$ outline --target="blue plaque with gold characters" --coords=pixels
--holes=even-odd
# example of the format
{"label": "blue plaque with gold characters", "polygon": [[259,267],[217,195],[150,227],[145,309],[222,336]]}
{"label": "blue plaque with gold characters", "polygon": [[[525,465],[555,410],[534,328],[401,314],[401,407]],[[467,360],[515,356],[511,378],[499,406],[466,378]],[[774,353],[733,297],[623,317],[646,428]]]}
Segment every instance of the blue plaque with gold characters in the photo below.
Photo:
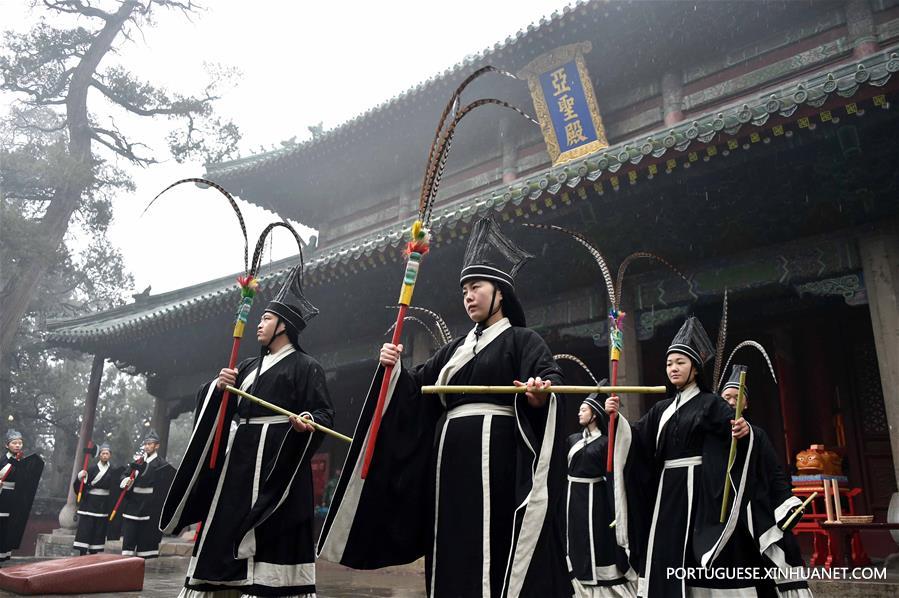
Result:
{"label": "blue plaque with gold characters", "polygon": [[536,58],[519,72],[518,76],[527,79],[534,105],[552,163],[556,164],[581,157],[607,147],[608,143],[593,89],[583,56],[592,49],[591,42],[582,42],[557,48]]}

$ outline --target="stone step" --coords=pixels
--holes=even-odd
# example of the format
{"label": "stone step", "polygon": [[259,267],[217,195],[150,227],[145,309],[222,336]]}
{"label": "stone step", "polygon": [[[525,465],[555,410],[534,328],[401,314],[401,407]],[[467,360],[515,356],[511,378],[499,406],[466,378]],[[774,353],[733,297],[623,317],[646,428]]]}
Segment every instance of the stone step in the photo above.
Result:
{"label": "stone step", "polygon": [[[75,552],[72,546],[74,541],[74,534],[70,533],[65,530],[55,530],[50,534],[39,534],[36,542],[35,557],[53,557],[72,556]],[[193,551],[194,546],[193,542],[187,542],[179,538],[164,537],[160,545],[160,557],[182,557],[189,558]],[[121,540],[107,540],[104,552],[121,553]]]}

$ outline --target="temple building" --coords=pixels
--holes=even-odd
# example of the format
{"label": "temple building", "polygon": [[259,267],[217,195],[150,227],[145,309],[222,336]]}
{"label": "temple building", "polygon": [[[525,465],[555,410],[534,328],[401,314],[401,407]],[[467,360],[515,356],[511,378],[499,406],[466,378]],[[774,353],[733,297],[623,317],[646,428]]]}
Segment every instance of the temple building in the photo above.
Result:
{"label": "temple building", "polygon": [[[577,47],[590,78],[609,145],[555,164],[540,129],[512,112],[486,106],[459,125],[432,221],[433,247],[423,261],[413,304],[441,313],[455,335],[470,327],[457,290],[462,252],[473,220],[491,214],[514,239],[536,256],[516,277],[530,326],[544,335],[553,351],[581,356],[599,376],[608,372],[608,302],[601,272],[584,248],[560,232],[522,227],[526,223],[553,224],[580,232],[595,243],[613,268],[634,251],[651,251],[677,266],[687,280],[650,261],[635,263],[624,280],[624,346],[620,383],[663,384],[665,348],[686,314],[698,315],[714,338],[728,291],[728,353],[739,340],[756,339],[772,355],[778,385],[756,353],[744,353],[753,392],[749,419],[765,428],[788,465],[810,444],[823,444],[841,455],[849,486],[857,489],[856,510],[883,521],[899,475],[899,137],[899,0],[808,1],[804,2],[576,3],[315,139],[233,161],[206,165],[206,175],[243,199],[314,228],[320,233],[307,253],[306,292],[322,312],[301,335],[301,343],[326,366],[339,430],[350,435],[376,365],[377,348],[386,340],[402,278],[404,245],[417,212],[420,179],[439,114],[459,81],[486,64],[517,74],[537,58]],[[169,419],[194,408],[196,390],[227,361],[230,327],[239,296],[234,274],[86,317],[53,323],[49,342],[85,352],[147,376],[149,392],[158,399],[154,427],[165,436]],[[465,93],[471,99],[496,96],[534,113],[527,83],[485,75]],[[404,333],[410,361],[418,363],[436,348],[437,339],[412,322]],[[294,260],[282,260],[265,269],[253,321]],[[322,447],[323,471],[339,466],[346,448],[329,438]],[[656,397],[624,396],[622,411],[638,417]],[[575,384],[588,383],[585,373],[566,363],[567,378]],[[251,356],[259,349],[245,341],[241,355]],[[566,406],[575,429],[576,399]]]}

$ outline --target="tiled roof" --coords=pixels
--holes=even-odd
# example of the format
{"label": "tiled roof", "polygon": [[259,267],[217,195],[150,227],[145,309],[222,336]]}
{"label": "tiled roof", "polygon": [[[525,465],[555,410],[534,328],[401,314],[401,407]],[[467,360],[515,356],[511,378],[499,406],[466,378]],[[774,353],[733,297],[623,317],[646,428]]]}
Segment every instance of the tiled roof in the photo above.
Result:
{"label": "tiled roof", "polygon": [[[615,189],[619,174],[635,172],[638,164],[643,169],[649,163],[665,168],[665,162],[672,157],[691,153],[690,148],[700,145],[710,148],[725,138],[733,143],[740,134],[752,136],[778,118],[781,123],[798,119],[800,127],[809,122],[803,112],[820,108],[832,97],[853,98],[863,88],[876,93],[876,88],[884,86],[899,69],[899,47],[895,46],[859,60],[854,59],[740,100],[720,109],[615,145],[585,157],[491,189],[448,206],[435,208],[431,224],[438,242],[443,232],[478,216],[520,209],[523,203],[535,201],[543,197],[546,202],[587,182],[597,185],[608,178]],[[229,310],[234,307],[237,287],[232,276],[148,298],[143,302],[80,318],[56,322],[50,328],[49,341],[56,344],[77,344],[83,340],[95,341],[133,332],[147,325],[160,325],[193,311]],[[399,247],[406,242],[412,221],[410,219],[321,251],[306,262],[307,281],[313,285],[329,273],[338,272],[359,259],[368,259],[377,254],[392,260],[399,259]],[[275,263],[261,279],[263,291],[278,284],[294,262],[294,258]]]}
{"label": "tiled roof", "polygon": [[338,139],[354,135],[357,127],[363,123],[379,117],[392,110],[416,101],[426,92],[435,92],[442,97],[449,95],[449,91],[458,84],[459,74],[469,72],[487,63],[492,57],[512,48],[524,38],[540,31],[559,24],[573,15],[577,9],[586,10],[588,6],[598,4],[589,0],[576,0],[548,16],[544,17],[480,52],[468,55],[465,59],[417,84],[402,93],[371,108],[353,118],[313,139],[271,151],[229,161],[207,165],[207,175],[218,179],[252,172],[259,166],[287,160],[298,154],[315,150],[316,147],[328,145]]}

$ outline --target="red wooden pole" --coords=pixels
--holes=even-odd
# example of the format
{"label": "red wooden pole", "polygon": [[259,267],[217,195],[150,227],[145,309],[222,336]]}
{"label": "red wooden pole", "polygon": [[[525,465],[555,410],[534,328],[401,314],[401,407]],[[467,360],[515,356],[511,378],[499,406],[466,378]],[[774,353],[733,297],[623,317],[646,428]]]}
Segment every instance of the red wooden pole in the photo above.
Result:
{"label": "red wooden pole", "polygon": [[[212,449],[209,462],[209,469],[215,469],[226,415],[228,401],[230,397],[230,392],[226,390],[223,395],[217,419],[216,427]],[[229,360],[229,369],[234,369],[236,365],[241,338],[235,336]]]}
{"label": "red wooden pole", "polygon": [[[390,379],[392,375],[393,366],[386,366],[380,389],[375,411],[370,430],[369,441],[367,445],[361,475],[362,479],[366,478],[374,450],[380,425]],[[397,319],[391,342],[396,346],[399,342],[408,307],[406,304],[400,304],[398,312]]]}
{"label": "red wooden pole", "polygon": [[[86,476],[81,481],[78,494],[77,495],[76,504],[80,504],[83,492],[85,486]],[[82,471],[86,471],[89,464],[90,452],[86,452],[84,458],[83,464]],[[88,441],[85,448],[89,451],[93,446],[93,441]]]}
{"label": "red wooden pole", "polygon": [[[127,484],[125,488],[122,489],[119,496],[109,517],[109,521],[112,521],[116,514],[127,492],[130,488],[131,484]],[[136,476],[137,469],[132,469],[129,478],[132,484]],[[139,465],[143,462],[143,458],[139,458],[135,463]]]}
{"label": "red wooden pole", "polygon": [[[229,369],[234,369],[237,363],[238,352],[240,344],[256,292],[258,284],[253,275],[249,274],[237,279],[241,292],[241,300],[238,306],[236,319],[233,331],[233,340],[231,352],[229,359]],[[209,461],[209,469],[215,469],[222,436],[230,393],[226,390],[223,394],[217,419],[213,445]]]}

